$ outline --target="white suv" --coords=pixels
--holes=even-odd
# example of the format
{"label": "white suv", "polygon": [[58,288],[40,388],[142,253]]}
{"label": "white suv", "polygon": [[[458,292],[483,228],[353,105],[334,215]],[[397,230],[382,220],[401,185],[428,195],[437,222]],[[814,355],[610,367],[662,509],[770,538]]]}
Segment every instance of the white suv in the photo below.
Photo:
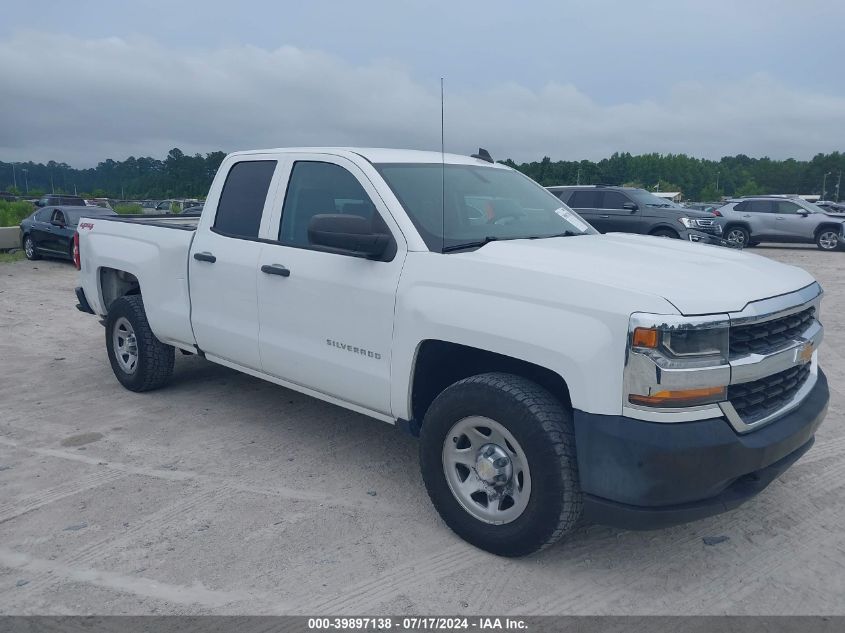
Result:
{"label": "white suv", "polygon": [[762,242],[805,243],[815,243],[821,250],[832,251],[845,242],[843,238],[843,218],[826,214],[824,210],[800,198],[780,196],[758,196],[732,200],[718,210],[722,217],[720,221],[723,225],[724,237],[730,245],[738,247],[754,246]]}

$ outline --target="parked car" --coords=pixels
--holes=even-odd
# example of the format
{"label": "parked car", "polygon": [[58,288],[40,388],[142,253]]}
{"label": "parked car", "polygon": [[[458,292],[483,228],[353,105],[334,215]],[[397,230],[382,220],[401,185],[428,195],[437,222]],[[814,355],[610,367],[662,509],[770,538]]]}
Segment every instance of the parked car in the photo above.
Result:
{"label": "parked car", "polygon": [[822,209],[825,213],[837,215],[838,214],[845,214],[845,203],[841,203],[829,201],[821,201],[814,204]]}
{"label": "parked car", "polygon": [[[668,200],[660,198],[642,189],[637,188],[597,185],[580,186],[553,186],[547,188],[602,233],[617,232],[635,233],[721,244],[722,227],[717,223],[713,214],[681,207]],[[702,238],[702,233],[711,236]]]}
{"label": "parked car", "polygon": [[7,192],[0,192],[0,200],[7,201],[15,201],[19,198],[17,196],[11,193]]}
{"label": "parked car", "polygon": [[142,393],[165,385],[173,374],[175,348],[373,417],[419,436],[420,463],[427,493],[446,523],[469,543],[501,555],[523,555],[548,545],[575,528],[580,520],[647,529],[728,511],[758,493],[809,449],[830,401],[827,380],[818,365],[820,286],[805,270],[730,249],[707,249],[681,241],[626,234],[601,235],[563,202],[517,171],[487,159],[408,150],[320,148],[319,152],[293,149],[234,153],[222,161],[200,217],[90,217],[79,224],[77,260],[81,285],[75,290],[79,309],[105,320],[107,356],[117,380],[127,389]]}
{"label": "parked car", "polygon": [[31,260],[40,259],[42,255],[66,259],[73,259],[73,246],[74,236],[80,217],[100,217],[110,215],[116,215],[112,209],[84,206],[52,206],[39,208],[20,223],[20,241],[26,257]]}
{"label": "parked car", "polygon": [[37,207],[56,206],[86,206],[86,202],[84,198],[78,196],[59,194],[46,194],[34,202]]}
{"label": "parked car", "polygon": [[758,196],[732,200],[718,210],[721,214],[725,239],[731,245],[740,247],[755,246],[762,242],[797,243],[814,243],[823,251],[834,251],[843,241],[843,219],[826,213],[820,208],[798,197],[770,196]]}

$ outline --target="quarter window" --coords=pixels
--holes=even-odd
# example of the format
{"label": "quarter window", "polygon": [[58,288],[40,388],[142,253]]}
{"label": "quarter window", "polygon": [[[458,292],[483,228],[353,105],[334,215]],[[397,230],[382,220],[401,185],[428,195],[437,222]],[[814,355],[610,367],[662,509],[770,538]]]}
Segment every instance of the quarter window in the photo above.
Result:
{"label": "quarter window", "polygon": [[219,201],[214,226],[216,232],[232,237],[247,238],[257,238],[263,211],[269,188],[276,165],[276,161],[244,161],[235,164],[228,173]]}
{"label": "quarter window", "polygon": [[336,164],[313,161],[297,161],[293,167],[284,202],[279,237],[280,243],[302,247],[312,247],[308,235],[308,226],[314,216],[324,214],[345,214],[361,216],[370,221],[375,232],[388,232],[373,203],[356,177],[346,169]]}

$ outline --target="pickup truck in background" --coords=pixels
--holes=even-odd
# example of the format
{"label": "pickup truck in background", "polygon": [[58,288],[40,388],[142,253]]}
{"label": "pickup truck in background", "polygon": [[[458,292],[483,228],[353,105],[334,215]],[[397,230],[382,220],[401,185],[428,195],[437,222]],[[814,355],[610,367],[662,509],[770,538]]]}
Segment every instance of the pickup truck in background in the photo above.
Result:
{"label": "pickup truck in background", "polygon": [[820,287],[806,271],[745,252],[643,235],[602,235],[543,187],[481,152],[473,157],[407,150],[306,148],[238,152],[224,159],[199,217],[97,216],[80,220],[74,254],[80,272],[79,309],[102,317],[108,354],[116,378],[129,390],[145,391],[164,386],[173,372],[177,349],[396,425],[419,437],[420,467],[429,496],[447,525],[470,543],[500,555],[519,556],[549,545],[574,528],[580,519],[642,530],[691,520],[729,510],[759,492],[810,448],[828,407],[828,385],[818,364]]}

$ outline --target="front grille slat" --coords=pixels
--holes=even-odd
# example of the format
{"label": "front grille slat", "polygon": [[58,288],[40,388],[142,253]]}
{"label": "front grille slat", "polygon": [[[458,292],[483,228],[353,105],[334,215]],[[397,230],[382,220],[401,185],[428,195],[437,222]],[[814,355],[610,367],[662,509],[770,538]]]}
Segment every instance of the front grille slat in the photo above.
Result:
{"label": "front grille slat", "polygon": [[767,353],[799,337],[815,317],[815,307],[810,307],[796,314],[763,322],[731,327],[730,334],[730,353],[732,357],[741,356],[753,353]]}
{"label": "front grille slat", "polygon": [[746,423],[750,423],[780,409],[788,404],[810,376],[810,362],[752,382],[728,386],[728,399],[738,414]]}

